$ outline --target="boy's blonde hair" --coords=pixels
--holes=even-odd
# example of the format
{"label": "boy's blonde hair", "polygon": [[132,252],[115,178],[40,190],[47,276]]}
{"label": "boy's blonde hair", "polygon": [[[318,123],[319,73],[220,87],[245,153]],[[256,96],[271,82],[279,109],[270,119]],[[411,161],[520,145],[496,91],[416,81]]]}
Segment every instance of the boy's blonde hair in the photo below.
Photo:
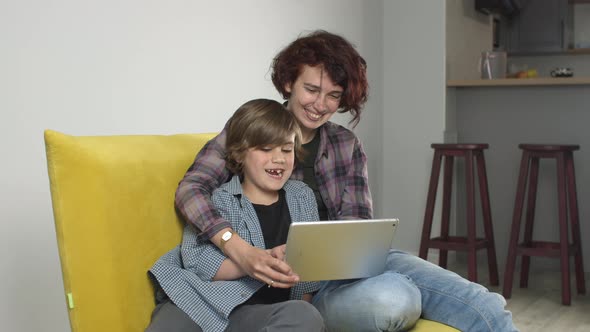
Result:
{"label": "boy's blonde hair", "polygon": [[294,116],[283,105],[276,101],[267,99],[256,99],[247,102],[238,108],[227,123],[226,150],[226,167],[235,174],[242,174],[243,168],[243,160],[248,149],[253,148],[259,148],[267,146],[274,147],[287,143],[291,135],[295,134],[295,143],[294,150],[296,158],[300,158],[302,153],[301,144],[302,136],[300,128]]}

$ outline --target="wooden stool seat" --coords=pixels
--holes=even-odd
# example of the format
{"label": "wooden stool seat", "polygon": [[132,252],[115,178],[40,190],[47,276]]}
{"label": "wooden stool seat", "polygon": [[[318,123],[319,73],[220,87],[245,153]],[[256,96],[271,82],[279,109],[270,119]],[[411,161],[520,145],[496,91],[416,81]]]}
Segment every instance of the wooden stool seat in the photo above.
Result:
{"label": "wooden stool seat", "polygon": [[432,149],[447,150],[483,150],[489,148],[489,144],[477,144],[467,143],[445,144],[438,144],[434,143],[436,144],[431,144]]}
{"label": "wooden stool seat", "polygon": [[[519,148],[523,150],[517,187],[513,217],[503,291],[504,298],[511,298],[513,278],[517,256],[522,256],[520,283],[521,288],[527,288],[531,256],[560,258],[561,266],[562,290],[562,304],[571,305],[570,278],[570,256],[574,256],[577,290],[579,294],[585,294],[585,285],[578,212],[573,155],[573,151],[579,150],[579,145],[570,145],[520,144]],[[557,163],[557,182],[559,225],[559,242],[532,240],[539,168],[540,158],[555,159]],[[521,217],[526,193],[527,198],[526,219],[523,240],[519,245],[519,235],[521,228]],[[568,205],[569,207],[569,218],[571,226],[571,243],[569,238],[568,225]],[[529,180],[528,193],[527,189],[527,180]]]}
{"label": "wooden stool seat", "polygon": [[539,152],[558,152],[575,151],[580,149],[580,145],[558,145],[536,144],[519,144],[518,148],[525,150]]}
{"label": "wooden stool seat", "polygon": [[[461,143],[459,144],[431,144],[434,154],[426,205],[419,255],[422,259],[427,259],[428,249],[432,248],[440,250],[439,266],[446,268],[448,251],[468,251],[468,279],[477,283],[477,271],[476,250],[487,249],[490,284],[498,286],[498,275],[494,241],[487,178],[483,150],[489,148],[488,144],[477,144]],[[467,225],[467,236],[449,236],[453,166],[455,157],[464,158],[465,162],[465,170],[467,205],[466,221]],[[431,238],[431,231],[441,164],[444,157],[445,161],[443,181],[443,192],[441,226],[441,236]],[[485,238],[476,238],[475,193],[474,160],[478,171],[479,190],[483,215]]]}

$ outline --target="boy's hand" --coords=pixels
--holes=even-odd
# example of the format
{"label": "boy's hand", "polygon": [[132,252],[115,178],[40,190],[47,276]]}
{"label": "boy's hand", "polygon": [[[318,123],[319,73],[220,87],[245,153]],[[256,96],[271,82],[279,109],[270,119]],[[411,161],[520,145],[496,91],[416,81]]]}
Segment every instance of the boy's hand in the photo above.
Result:
{"label": "boy's hand", "polygon": [[271,249],[267,249],[267,251],[271,256],[283,261],[285,260],[285,256],[286,250],[285,252],[286,246],[286,244],[282,244],[284,245],[280,245]]}

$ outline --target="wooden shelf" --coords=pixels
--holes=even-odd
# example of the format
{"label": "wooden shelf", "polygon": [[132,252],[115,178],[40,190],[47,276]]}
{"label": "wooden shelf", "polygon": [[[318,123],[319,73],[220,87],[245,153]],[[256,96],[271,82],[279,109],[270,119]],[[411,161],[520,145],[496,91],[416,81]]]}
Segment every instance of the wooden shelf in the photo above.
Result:
{"label": "wooden shelf", "polygon": [[506,54],[510,57],[532,56],[565,55],[586,55],[590,54],[590,48],[572,48],[562,51],[558,51],[536,52],[509,52]]}
{"label": "wooden shelf", "polygon": [[447,80],[447,87],[483,87],[506,86],[560,86],[583,85],[590,85],[590,77],[571,77],[569,78],[526,78],[520,79],[516,78],[500,79],[459,80]]}
{"label": "wooden shelf", "polygon": [[575,49],[569,49],[567,52],[567,54],[590,54],[590,48],[579,48]]}

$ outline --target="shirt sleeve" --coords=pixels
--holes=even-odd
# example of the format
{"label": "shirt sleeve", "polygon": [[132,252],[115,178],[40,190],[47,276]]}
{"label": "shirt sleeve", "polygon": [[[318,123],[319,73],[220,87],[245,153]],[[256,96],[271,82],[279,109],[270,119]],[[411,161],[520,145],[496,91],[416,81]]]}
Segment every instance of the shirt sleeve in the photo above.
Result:
{"label": "shirt sleeve", "polygon": [[194,232],[190,233],[192,230],[186,229],[181,246],[181,253],[183,268],[192,272],[199,276],[203,280],[211,281],[221,266],[226,257],[214,244],[207,239],[202,238],[198,238]]}
{"label": "shirt sleeve", "polygon": [[225,148],[226,130],[224,129],[221,133],[207,143],[198,153],[193,163],[180,182],[175,195],[175,207],[185,222],[192,224],[200,233],[198,235],[209,239],[214,235],[224,228],[231,226],[219,213],[211,201],[211,196],[214,190],[227,181],[231,175],[230,171],[226,168],[225,155]]}
{"label": "shirt sleeve", "polygon": [[[195,273],[204,280],[212,280],[217,273],[223,262],[227,258],[221,250],[208,239],[195,236],[194,228],[189,226],[185,228],[181,250],[183,260],[184,268]],[[239,209],[239,204],[232,195],[221,190],[217,190],[212,196],[211,200],[224,220],[229,220],[236,219],[237,214],[231,212]]]}
{"label": "shirt sleeve", "polygon": [[367,158],[361,143],[359,139],[355,137],[351,161],[345,180],[346,183],[342,197],[341,209],[339,217],[343,219],[369,219],[373,218],[373,214],[372,199],[369,187],[368,179]]}

